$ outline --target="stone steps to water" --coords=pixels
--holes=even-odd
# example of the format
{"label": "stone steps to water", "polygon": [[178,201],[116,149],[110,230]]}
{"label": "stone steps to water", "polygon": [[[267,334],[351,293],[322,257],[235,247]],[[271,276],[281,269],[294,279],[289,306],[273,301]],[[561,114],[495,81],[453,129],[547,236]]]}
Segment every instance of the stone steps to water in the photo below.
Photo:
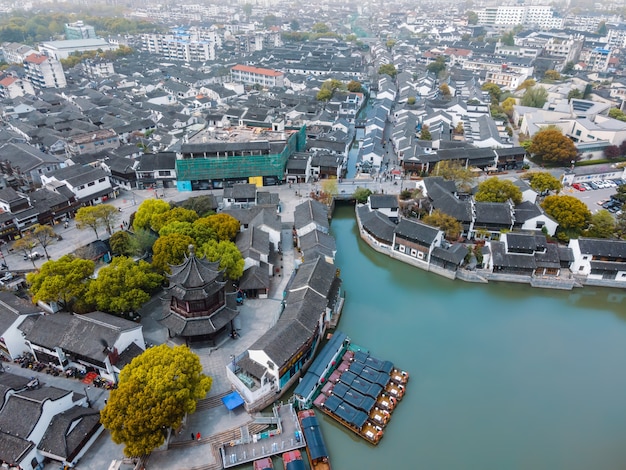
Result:
{"label": "stone steps to water", "polygon": [[196,411],[210,409],[218,407],[223,405],[222,398],[233,392],[231,390],[223,393],[205,398],[198,401],[196,407]]}

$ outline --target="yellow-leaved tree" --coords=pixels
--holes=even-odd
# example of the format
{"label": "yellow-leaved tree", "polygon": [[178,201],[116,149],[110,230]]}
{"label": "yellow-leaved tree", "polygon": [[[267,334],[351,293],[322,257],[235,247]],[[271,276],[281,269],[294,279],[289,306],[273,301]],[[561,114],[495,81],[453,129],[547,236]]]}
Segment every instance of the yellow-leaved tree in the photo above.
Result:
{"label": "yellow-leaved tree", "polygon": [[104,427],[111,432],[112,440],[116,443],[125,445],[124,452],[127,456],[141,456],[149,454],[162,445],[169,430],[179,428],[185,415],[195,412],[197,401],[204,398],[211,388],[212,378],[203,374],[199,358],[185,346],[170,347],[166,344],[148,349],[121,370],[117,389],[111,391],[107,404],[101,412],[101,421]]}

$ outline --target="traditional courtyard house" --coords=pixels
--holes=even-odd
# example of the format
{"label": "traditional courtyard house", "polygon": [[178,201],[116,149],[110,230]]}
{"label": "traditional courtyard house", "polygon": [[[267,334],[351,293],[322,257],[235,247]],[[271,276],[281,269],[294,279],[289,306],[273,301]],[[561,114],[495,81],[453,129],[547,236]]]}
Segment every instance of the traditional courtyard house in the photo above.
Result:
{"label": "traditional courtyard house", "polygon": [[3,468],[12,469],[43,468],[46,460],[53,460],[68,468],[74,467],[82,456],[92,445],[103,430],[99,420],[99,411],[85,406],[89,404],[84,395],[39,383],[33,385],[32,380],[5,372],[0,377],[0,459],[3,463]]}
{"label": "traditional courtyard house", "polygon": [[39,315],[43,313],[31,303],[20,298],[9,292],[1,291],[0,294],[0,354],[7,360],[12,360],[29,350],[28,346],[21,332],[18,328],[26,318],[32,315]]}
{"label": "traditional courtyard house", "polygon": [[251,221],[251,225],[257,229],[266,232],[268,235],[272,250],[276,252],[281,252],[281,245],[282,223],[280,216],[278,215],[273,207],[264,207]]}
{"label": "traditional courtyard house", "polygon": [[510,200],[506,202],[501,203],[497,202],[472,202],[472,211],[474,215],[472,225],[468,235],[471,238],[498,238],[502,231],[508,231],[512,230],[515,222],[514,213],[514,206]]}
{"label": "traditional courtyard house", "polygon": [[344,171],[344,157],[326,152],[316,152],[311,159],[311,169],[313,176],[317,179],[331,179],[342,178]]}
{"label": "traditional courtyard house", "polygon": [[141,325],[119,317],[96,311],[87,314],[77,315],[66,313],[58,313],[33,317],[22,323],[19,328],[23,334],[31,352],[37,361],[52,365],[64,370],[70,366],[97,372],[105,379],[116,382],[121,368],[146,348]]}
{"label": "traditional courtyard house", "polygon": [[306,234],[299,238],[302,256],[305,261],[310,261],[318,258],[322,256],[327,263],[334,263],[335,256],[337,251],[335,239],[330,235],[322,232],[317,229]]}
{"label": "traditional courtyard house", "polygon": [[286,165],[285,174],[285,179],[287,183],[291,184],[304,183],[308,182],[311,175],[311,159],[312,155],[309,153],[296,153],[289,157]]}
{"label": "traditional courtyard house", "polygon": [[219,270],[219,262],[211,262],[206,259],[197,257],[191,245],[190,252],[182,264],[171,267],[172,274],[168,275],[169,286],[166,290],[163,300],[163,316],[159,319],[160,323],[168,329],[170,337],[181,337],[187,342],[197,342],[202,341],[215,346],[224,337],[230,334],[234,329],[233,321],[238,315],[235,292],[227,292],[228,283],[224,277],[224,272]]}
{"label": "traditional courtyard house", "polygon": [[248,410],[258,410],[275,400],[278,395],[290,388],[301,375],[301,370],[310,364],[328,324],[342,307],[341,284],[335,266],[326,262],[321,257],[305,263],[299,267],[290,284],[284,303],[284,309],[276,324],[244,353],[227,366],[227,375],[229,380],[244,399]]}
{"label": "traditional courtyard house", "polygon": [[147,154],[141,155],[139,162],[135,169],[137,180],[137,189],[162,188],[168,188],[175,187],[176,183],[176,154],[172,152],[163,152],[155,154]]}
{"label": "traditional courtyard house", "polygon": [[399,205],[397,196],[385,194],[372,194],[368,197],[368,201],[367,203],[371,211],[379,211],[393,222],[397,222],[398,220],[399,212],[398,214]]}
{"label": "traditional courtyard house", "polygon": [[411,257],[426,263],[430,262],[430,257],[435,247],[440,245],[443,240],[444,233],[438,229],[419,222],[406,219],[401,219],[394,232],[394,239],[392,243],[393,250]]}
{"label": "traditional courtyard house", "polygon": [[224,207],[229,208],[235,207],[240,208],[247,208],[256,204],[256,186],[253,184],[234,184],[232,187],[224,189],[223,199]]}
{"label": "traditional courtyard house", "polygon": [[267,270],[260,266],[253,265],[244,271],[243,275],[239,280],[239,290],[243,292],[247,298],[258,298],[265,299],[269,296],[270,282],[270,275]]}
{"label": "traditional courtyard house", "polygon": [[72,191],[72,192],[81,203],[89,205],[98,204],[107,201],[115,192],[112,186],[108,175],[102,168],[98,167],[78,165],[71,165],[42,176],[41,179],[43,184],[53,190],[60,185],[64,185]]}
{"label": "traditional courtyard house", "polygon": [[520,204],[514,207],[515,215],[514,229],[529,232],[529,231],[542,232],[544,229],[548,235],[553,237],[558,227],[558,223],[548,216],[542,208],[538,204],[527,201]]}
{"label": "traditional courtyard house", "polygon": [[569,246],[573,252],[574,260],[571,266],[572,274],[586,276],[590,280],[612,280],[626,283],[626,241],[620,240],[597,239],[580,237],[579,239],[570,239]]}
{"label": "traditional courtyard house", "polygon": [[244,269],[254,266],[263,267],[269,274],[273,274],[273,266],[270,262],[271,247],[268,233],[253,226],[237,234],[236,244],[244,260]]}
{"label": "traditional courtyard house", "polygon": [[52,155],[41,152],[40,150],[27,144],[15,143],[8,143],[0,147],[0,171],[4,174],[8,185],[17,189],[24,187],[36,186],[41,184],[41,175],[45,174],[60,168],[62,164],[62,160]]}
{"label": "traditional courtyard house", "polygon": [[314,230],[318,230],[324,233],[328,233],[329,229],[328,210],[326,206],[319,202],[314,200],[308,200],[303,203],[296,206],[294,213],[294,228],[297,236],[300,237]]}

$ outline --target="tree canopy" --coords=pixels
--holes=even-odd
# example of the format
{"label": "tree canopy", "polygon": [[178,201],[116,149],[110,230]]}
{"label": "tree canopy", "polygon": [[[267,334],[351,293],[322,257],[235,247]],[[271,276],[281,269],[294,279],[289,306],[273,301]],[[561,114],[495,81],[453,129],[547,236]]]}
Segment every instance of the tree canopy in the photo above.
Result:
{"label": "tree canopy", "polygon": [[189,246],[194,244],[194,240],[189,236],[176,233],[172,233],[158,238],[154,244],[153,249],[153,258],[152,265],[159,273],[170,272],[170,265],[177,265],[182,263],[185,257],[189,252]]}
{"label": "tree canopy", "polygon": [[491,98],[492,103],[499,103],[500,95],[501,97],[502,92],[501,88],[496,84],[495,83],[487,82],[480,88],[484,91],[488,92]]}
{"label": "tree canopy", "polygon": [[179,346],[172,348],[166,345],[149,348],[121,370],[117,389],[111,391],[106,405],[101,412],[101,421],[104,427],[110,431],[113,441],[119,444],[124,444],[124,453],[128,456],[140,456],[149,454],[163,444],[168,430],[179,428],[185,415],[195,412],[197,401],[204,398],[211,388],[212,379],[203,374],[199,358],[185,346]]}
{"label": "tree canopy", "polygon": [[113,258],[111,264],[99,270],[97,278],[89,282],[85,298],[87,303],[93,305],[99,310],[110,313],[125,313],[138,310],[142,305],[150,299],[150,293],[162,283],[164,277],[153,272],[151,266],[146,262],[141,260],[136,263],[130,258],[121,256]]}
{"label": "tree canopy", "polygon": [[369,197],[372,193],[371,189],[361,187],[357,187],[354,192],[353,195],[357,203],[363,204],[366,203]]}
{"label": "tree canopy", "polygon": [[527,150],[542,162],[554,164],[569,165],[571,161],[576,159],[577,155],[577,150],[573,142],[557,128],[547,128],[538,132],[533,136],[531,144]]}
{"label": "tree canopy", "polygon": [[397,74],[397,70],[396,67],[392,64],[384,64],[379,67],[378,72],[379,75],[387,74],[393,78],[395,78]]}
{"label": "tree canopy", "polygon": [[475,195],[475,200],[479,202],[505,202],[511,199],[515,205],[522,202],[522,195],[521,191],[512,181],[495,177],[492,177],[479,184],[477,193]]}
{"label": "tree canopy", "polygon": [[32,233],[33,238],[43,249],[47,259],[49,260],[50,256],[46,248],[57,241],[57,235],[53,228],[49,225],[36,224],[33,228]]}
{"label": "tree canopy", "polygon": [[119,231],[114,233],[109,240],[109,243],[114,254],[124,256],[128,256],[132,254],[134,250],[133,251],[132,237],[128,232],[124,231]]}
{"label": "tree canopy", "polygon": [[14,242],[13,248],[18,251],[22,252],[25,256],[29,258],[32,263],[34,268],[36,268],[35,262],[35,258],[32,256],[36,246],[37,246],[37,241],[31,233],[25,233],[23,236]]}
{"label": "tree canopy", "polygon": [[562,189],[562,185],[559,179],[553,176],[547,172],[532,172],[528,174],[529,183],[532,189],[541,194],[548,191],[554,191],[557,193]]}
{"label": "tree canopy", "polygon": [[542,108],[547,101],[548,93],[546,89],[540,86],[536,86],[531,88],[527,88],[524,94],[521,99],[521,105],[529,107]]}
{"label": "tree canopy", "polygon": [[432,175],[436,176],[440,176],[447,180],[455,181],[458,187],[463,190],[468,191],[474,182],[475,176],[471,169],[467,168],[458,161],[450,160],[442,160],[435,165]]}
{"label": "tree canopy", "polygon": [[422,222],[431,226],[436,227],[445,232],[446,239],[454,240],[458,239],[462,231],[462,224],[455,218],[439,210],[435,210],[430,214],[422,218]]}
{"label": "tree canopy", "polygon": [[161,199],[146,199],[139,206],[134,218],[133,227],[135,230],[146,229],[151,229],[151,220],[154,215],[160,214],[170,210],[170,204]]}
{"label": "tree canopy", "polygon": [[232,280],[237,280],[243,275],[244,265],[245,263],[241,253],[233,241],[224,240],[218,241],[214,240],[210,240],[202,246],[202,253],[211,261],[219,261],[220,263],[219,267],[224,270],[227,277]]}
{"label": "tree canopy", "polygon": [[360,82],[355,80],[351,80],[347,85],[347,90],[351,92],[357,92],[357,93],[362,91],[362,86]]}
{"label": "tree canopy", "polygon": [[184,201],[177,206],[193,210],[197,213],[199,217],[204,217],[213,213],[214,211],[214,197],[211,195],[204,195],[202,196],[192,197]]}
{"label": "tree canopy", "polygon": [[234,240],[240,230],[241,223],[231,215],[224,213],[211,215],[205,218],[208,225],[213,231],[218,240]]}
{"label": "tree canopy", "polygon": [[66,255],[56,260],[50,260],[43,264],[38,272],[28,274],[26,278],[34,301],[59,302],[68,310],[72,310],[74,301],[83,299],[87,288],[87,281],[93,273],[95,265],[93,261],[77,258],[71,255]]}
{"label": "tree canopy", "polygon": [[438,56],[434,61],[427,65],[426,70],[427,68],[427,71],[437,75],[441,74],[446,68],[446,60],[445,56]]}
{"label": "tree canopy", "polygon": [[429,129],[429,126],[425,124],[423,124],[421,129],[420,136],[420,140],[432,140],[432,136]]}
{"label": "tree canopy", "polygon": [[594,238],[609,238],[613,237],[616,227],[615,220],[609,211],[602,209],[591,215],[588,228],[585,234],[586,236]]}
{"label": "tree canopy", "polygon": [[175,207],[167,211],[160,213],[154,214],[151,219],[151,226],[154,231],[159,232],[161,228],[173,221],[180,222],[187,222],[192,223],[198,219],[198,214],[193,210],[180,207]]}
{"label": "tree canopy", "polygon": [[566,239],[579,236],[587,226],[591,217],[591,213],[585,204],[577,198],[567,195],[551,195],[546,197],[541,205],[549,216],[553,218],[559,225],[558,230],[565,235],[560,239],[566,240]]}

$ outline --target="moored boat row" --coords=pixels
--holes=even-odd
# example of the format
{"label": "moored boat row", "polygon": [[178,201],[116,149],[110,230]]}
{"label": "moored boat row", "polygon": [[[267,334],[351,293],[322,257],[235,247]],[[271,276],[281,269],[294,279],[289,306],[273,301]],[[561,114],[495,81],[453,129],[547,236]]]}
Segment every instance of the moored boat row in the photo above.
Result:
{"label": "moored boat row", "polygon": [[311,409],[298,412],[298,416],[307,446],[306,451],[310,462],[311,470],[331,470],[331,467],[328,453],[315,412]]}

